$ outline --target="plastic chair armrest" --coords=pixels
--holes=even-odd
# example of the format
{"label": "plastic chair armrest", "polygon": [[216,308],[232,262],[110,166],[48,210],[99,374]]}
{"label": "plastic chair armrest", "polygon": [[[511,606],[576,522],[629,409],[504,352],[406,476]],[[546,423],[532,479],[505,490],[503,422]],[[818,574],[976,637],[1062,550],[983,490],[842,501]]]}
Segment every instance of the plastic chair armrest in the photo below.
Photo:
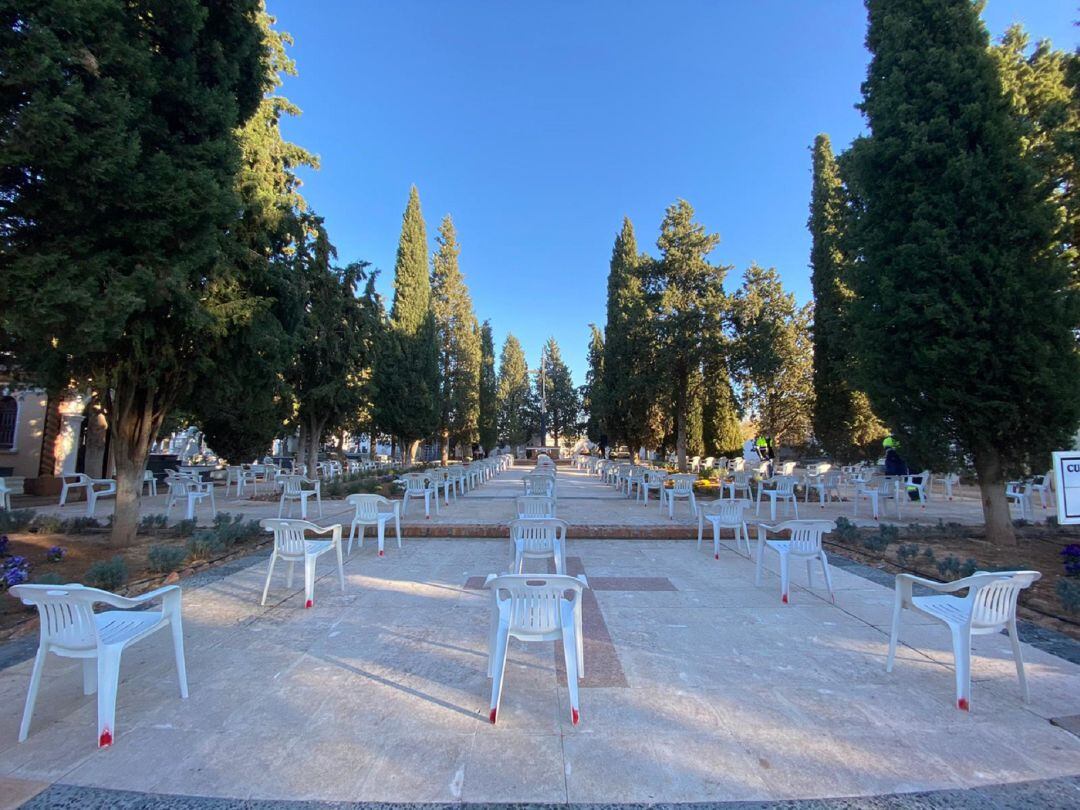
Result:
{"label": "plastic chair armrest", "polygon": [[174,602],[180,595],[181,589],[176,585],[168,585],[148,592],[135,597],[126,597],[115,594],[107,593],[96,601],[119,608],[126,609],[134,608],[161,598],[163,604]]}

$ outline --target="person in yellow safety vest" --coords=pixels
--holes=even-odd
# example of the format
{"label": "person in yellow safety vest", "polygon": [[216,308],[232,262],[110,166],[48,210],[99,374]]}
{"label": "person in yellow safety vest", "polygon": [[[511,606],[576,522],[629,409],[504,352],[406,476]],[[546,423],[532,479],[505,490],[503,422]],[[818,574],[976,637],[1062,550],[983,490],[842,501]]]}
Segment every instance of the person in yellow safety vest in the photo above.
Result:
{"label": "person in yellow safety vest", "polygon": [[895,449],[900,446],[899,442],[894,436],[890,435],[884,439],[883,443],[883,447],[887,450],[891,448]]}

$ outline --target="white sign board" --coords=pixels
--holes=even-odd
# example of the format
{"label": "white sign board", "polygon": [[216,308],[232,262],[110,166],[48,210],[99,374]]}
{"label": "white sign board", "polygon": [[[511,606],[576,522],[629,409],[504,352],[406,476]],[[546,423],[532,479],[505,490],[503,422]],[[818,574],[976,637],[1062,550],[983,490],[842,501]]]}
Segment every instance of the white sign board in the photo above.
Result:
{"label": "white sign board", "polygon": [[1055,451],[1053,455],[1054,474],[1056,493],[1057,521],[1060,525],[1071,524],[1080,524],[1080,451]]}

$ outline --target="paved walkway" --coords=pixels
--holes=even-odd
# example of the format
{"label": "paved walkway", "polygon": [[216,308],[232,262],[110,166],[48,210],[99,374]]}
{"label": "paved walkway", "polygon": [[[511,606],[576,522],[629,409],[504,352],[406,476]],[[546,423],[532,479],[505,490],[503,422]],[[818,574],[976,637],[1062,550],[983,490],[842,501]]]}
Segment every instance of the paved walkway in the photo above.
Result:
{"label": "paved walkway", "polygon": [[[652,497],[647,505],[635,500],[629,500],[595,477],[561,465],[558,472],[558,515],[575,527],[620,527],[626,529],[626,534],[607,532],[606,536],[619,537],[664,528],[697,526],[685,501],[676,503],[674,520]],[[445,504],[425,518],[422,502],[410,501],[403,525],[427,532],[468,530],[472,527],[505,525],[514,515],[514,499],[523,493],[522,476],[532,468],[520,464],[476,489]],[[901,518],[896,517],[895,504],[883,509],[882,521],[906,524],[915,522],[935,524],[939,520],[970,524],[982,524],[982,513],[977,488],[959,487],[954,501],[948,501],[940,494],[933,496],[925,508],[909,503],[902,504]],[[860,525],[875,525],[865,499],[860,505],[860,517],[854,518],[853,492],[845,490],[845,502],[832,503],[822,508],[816,502],[798,504],[799,516],[833,520],[842,515]],[[278,503],[225,496],[219,485],[217,499],[218,510],[241,514],[249,518],[277,517]],[[325,500],[321,522],[341,522],[353,513],[342,500]],[[85,514],[85,503],[75,502],[61,508],[53,503],[35,506],[40,513],[71,517]],[[166,495],[142,499],[142,514],[165,514]],[[112,512],[112,501],[104,498],[99,504],[97,516],[103,518]],[[1055,512],[1053,506],[1046,510],[1035,505],[1035,519],[1044,520]],[[760,519],[769,521],[769,504],[761,504]],[[778,510],[778,519],[793,516],[782,504]],[[200,509],[196,516],[203,522],[208,521],[208,513]],[[173,520],[182,516],[178,507],[172,514]]]}
{"label": "paved walkway", "polygon": [[[258,607],[266,557],[201,586],[185,585],[184,616],[191,698],[178,699],[166,635],[139,643],[125,654],[114,746],[95,750],[95,701],[83,696],[77,665],[50,660],[29,741],[15,743],[30,662],[0,670],[0,794],[13,803],[47,784],[217,798],[390,802],[664,803],[835,797],[979,788],[978,798],[1006,795],[993,785],[1080,775],[1080,740],[1048,720],[1080,714],[1080,667],[1025,645],[1033,701],[1022,704],[1005,636],[976,638],[972,712],[956,711],[947,632],[914,617],[908,620],[894,674],[883,671],[892,592],[849,571],[833,569],[838,598],[834,606],[796,572],[791,604],[782,607],[775,575],[755,588],[751,562],[728,547],[717,561],[691,541],[572,540],[569,552],[597,583],[587,623],[586,671],[599,662],[604,643],[611,660],[582,686],[582,724],[573,727],[551,644],[512,643],[499,724],[487,723],[489,682],[485,676],[488,600],[473,579],[506,567],[507,541],[411,539],[379,560],[370,544],[347,561],[347,590],[339,592],[330,564],[321,566],[314,609],[304,610],[300,593],[276,578],[267,607]],[[146,806],[151,800],[53,787],[40,800],[60,806]],[[1034,796],[1075,796],[1076,781],[1039,782]]]}

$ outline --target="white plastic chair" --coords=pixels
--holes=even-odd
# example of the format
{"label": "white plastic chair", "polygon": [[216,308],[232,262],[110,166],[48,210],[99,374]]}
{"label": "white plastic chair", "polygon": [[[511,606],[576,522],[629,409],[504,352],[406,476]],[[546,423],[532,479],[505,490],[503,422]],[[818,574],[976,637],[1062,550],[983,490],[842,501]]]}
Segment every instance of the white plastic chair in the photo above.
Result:
{"label": "white plastic chair", "polygon": [[516,511],[518,519],[555,519],[555,502],[553,498],[542,496],[524,496],[516,498]]}
{"label": "white plastic chair", "polygon": [[157,478],[151,470],[148,469],[144,471],[143,484],[144,488],[149,487],[149,496],[153,497],[157,497]]}
{"label": "white plastic chair", "polygon": [[732,480],[723,482],[722,487],[722,494],[726,494],[730,489],[730,494],[729,499],[733,500],[739,497],[739,493],[744,493],[747,500],[753,500],[754,496],[752,485],[752,473],[740,470],[732,473]]}
{"label": "white plastic chair", "polygon": [[532,473],[524,475],[522,479],[524,488],[525,495],[530,495],[550,497],[554,498],[555,494],[556,482],[553,474],[543,473]]}
{"label": "white plastic chair", "polygon": [[214,496],[214,490],[212,482],[203,482],[187,476],[178,474],[171,470],[166,470],[166,484],[169,490],[166,507],[166,520],[171,514],[171,510],[178,501],[185,503],[185,519],[194,520],[195,506],[205,500],[209,502],[212,515],[216,517],[216,504]]}
{"label": "white plastic chair", "polygon": [[[359,528],[358,547],[362,549],[366,527],[373,525],[377,527],[378,557],[384,556],[384,540],[386,523],[390,520],[394,521],[398,548],[401,549],[400,508],[401,502],[388,499],[378,494],[351,494],[344,500],[355,507],[355,514],[351,524],[347,554],[351,554],[352,544],[357,528]],[[390,511],[380,508],[390,506]]]}
{"label": "white plastic chair", "polygon": [[681,498],[687,499],[694,517],[697,513],[697,506],[693,486],[697,479],[695,474],[673,474],[669,479],[673,484],[671,488],[666,490],[666,494],[670,519],[674,519],[674,501]]}
{"label": "white plastic chair", "polygon": [[238,498],[241,493],[241,481],[243,473],[243,467],[240,465],[226,465],[225,496],[229,497],[230,489],[235,488],[235,494]]}
{"label": "white plastic chair", "polygon": [[688,465],[692,473],[696,473],[700,472],[700,466],[701,456],[694,456],[688,460]]}
{"label": "white plastic chair", "polygon": [[953,487],[960,484],[960,476],[956,473],[951,472],[944,474],[939,474],[934,476],[931,483],[931,489],[934,484],[941,484],[942,489],[948,500],[953,500]]}
{"label": "white plastic chair", "polygon": [[584,576],[572,577],[563,575],[506,574],[498,576],[489,575],[485,584],[492,592],[492,609],[489,642],[488,677],[493,678],[489,719],[492,724],[496,723],[503,683],[510,636],[523,641],[562,641],[564,653],[572,723],[576,725],[581,717],[577,683],[584,673],[581,597],[588,583]]}
{"label": "white plastic chair", "polygon": [[648,504],[648,495],[651,490],[655,490],[659,501],[659,505],[662,510],[665,499],[665,488],[666,482],[669,476],[667,472],[662,470],[653,469],[645,472],[643,481],[640,487],[641,496],[646,508]]}
{"label": "white plastic chair", "polygon": [[1050,491],[1053,472],[1049,470],[1046,474],[1034,476],[1031,480],[1030,485],[1030,492],[1039,494],[1041,506],[1044,510],[1047,508],[1047,495]]}
{"label": "white plastic chair", "polygon": [[926,502],[928,498],[930,478],[931,474],[929,470],[923,470],[922,472],[906,476],[902,479],[901,488],[904,496],[914,490],[916,493],[921,507],[925,508]]}
{"label": "white plastic chair", "polygon": [[748,557],[751,553],[750,543],[745,518],[746,501],[740,500],[719,500],[700,505],[698,511],[698,533],[697,548],[700,549],[702,543],[704,524],[706,520],[712,523],[714,551],[714,558],[719,560],[720,536],[720,529],[729,529],[733,531],[737,549],[740,540],[745,543]]}
{"label": "white plastic chair", "polygon": [[871,501],[872,513],[875,520],[879,520],[881,501],[892,499],[896,503],[898,520],[900,516],[900,499],[898,493],[897,479],[880,476],[873,476],[864,483],[857,486],[853,500],[853,516],[857,517],[859,500],[865,498]]}
{"label": "white plastic chair", "polygon": [[[40,617],[40,637],[19,734],[20,743],[27,738],[45,661],[50,652],[60,657],[82,659],[83,689],[86,696],[97,692],[98,747],[111,746],[116,734],[115,711],[122,652],[126,647],[167,626],[171,627],[174,653],[181,697],[186,699],[188,694],[181,613],[181,592],[179,586],[171,585],[131,598],[76,584],[64,585],[16,585],[8,590],[25,604],[36,606]],[[99,603],[122,609],[94,614],[93,606]],[[139,610],[155,600],[161,600],[160,610]]]}
{"label": "white plastic chair", "polygon": [[566,574],[566,545],[565,540],[567,525],[565,521],[557,519],[519,519],[510,522],[511,540],[514,546],[514,560],[511,573],[524,574],[525,559],[552,559],[557,574]]}
{"label": "white plastic chair", "polygon": [[775,521],[776,515],[777,502],[782,501],[790,504],[794,510],[795,518],[798,519],[797,499],[794,490],[796,483],[796,477],[789,475],[781,475],[773,479],[774,487],[766,489],[763,484],[758,486],[757,497],[756,515],[760,513],[762,495],[769,497],[770,519]]}
{"label": "white plastic chair", "polygon": [[[295,562],[304,563],[305,609],[314,605],[314,584],[317,558],[327,552],[336,551],[341,589],[345,590],[341,542],[342,536],[342,526],[337,524],[324,528],[303,520],[283,519],[263,519],[259,525],[274,534],[274,548],[272,552],[261,602],[265,605],[275,564],[279,559],[288,563],[286,587],[292,588]],[[331,540],[316,540],[305,537],[308,532],[317,535],[331,534]]]}
{"label": "white plastic chair", "polygon": [[96,509],[97,498],[116,494],[117,484],[115,479],[101,478],[94,478],[82,473],[61,476],[62,486],[59,505],[64,506],[70,491],[74,489],[84,489],[86,494],[87,516],[93,516]]}
{"label": "white plastic chair", "polygon": [[[781,600],[783,604],[789,604],[789,558],[806,560],[808,582],[807,587],[812,589],[812,563],[816,560],[821,564],[827,589],[833,602],[835,601],[828,564],[827,556],[822,547],[822,537],[835,527],[831,521],[811,520],[791,520],[776,525],[758,524],[758,540],[756,554],[756,564],[755,585],[760,586],[764,567],[764,553],[767,548],[778,553],[780,565],[781,589]],[[788,539],[768,539],[768,533],[776,534],[787,530],[790,535]]]}
{"label": "white plastic chair", "polygon": [[[315,497],[320,519],[323,515],[321,500],[321,482],[316,479],[309,479],[300,475],[285,475],[280,478],[282,490],[279,502],[279,518],[281,518],[287,504],[291,517],[293,504],[298,502],[300,506],[300,518],[306,520],[308,516],[308,498]],[[305,485],[310,485],[310,489],[305,489]]]}
{"label": "white plastic chair", "polygon": [[438,499],[440,489],[442,490],[444,499],[447,506],[450,504],[450,495],[452,490],[456,501],[457,495],[456,488],[450,477],[450,472],[448,468],[433,469],[428,473],[435,491],[436,499]]}
{"label": "white plastic chair", "polygon": [[811,492],[815,490],[819,493],[819,504],[823,510],[827,501],[831,503],[833,496],[838,501],[842,501],[842,495],[840,491],[841,474],[836,471],[827,471],[807,480],[805,502],[808,502]]}
{"label": "white plastic chair", "polygon": [[8,486],[4,478],[0,478],[0,509],[11,510],[11,500],[12,488]]}
{"label": "white plastic chair", "polygon": [[[971,636],[999,633],[1003,629],[1008,631],[1024,702],[1030,700],[1016,624],[1016,609],[1019,593],[1041,578],[1041,573],[1034,571],[981,572],[950,583],[941,583],[909,574],[897,574],[895,584],[895,602],[886,670],[892,672],[903,609],[911,609],[947,625],[950,630],[955,661],[956,693],[956,707],[965,711],[970,710],[971,685],[970,678]],[[912,585],[917,583],[941,595],[914,596]],[[946,595],[967,589],[968,593],[963,597]]]}
{"label": "white plastic chair", "polygon": [[430,519],[430,510],[431,502],[434,501],[436,514],[439,514],[438,494],[429,475],[425,473],[406,473],[401,480],[405,486],[401,510],[403,515],[406,511],[408,503],[411,498],[423,498],[425,506],[425,517]]}
{"label": "white plastic chair", "polygon": [[1030,519],[1033,513],[1032,494],[1030,484],[1018,481],[1011,481],[1006,484],[1005,494],[1010,506],[1015,505],[1019,507],[1020,519],[1023,520]]}

